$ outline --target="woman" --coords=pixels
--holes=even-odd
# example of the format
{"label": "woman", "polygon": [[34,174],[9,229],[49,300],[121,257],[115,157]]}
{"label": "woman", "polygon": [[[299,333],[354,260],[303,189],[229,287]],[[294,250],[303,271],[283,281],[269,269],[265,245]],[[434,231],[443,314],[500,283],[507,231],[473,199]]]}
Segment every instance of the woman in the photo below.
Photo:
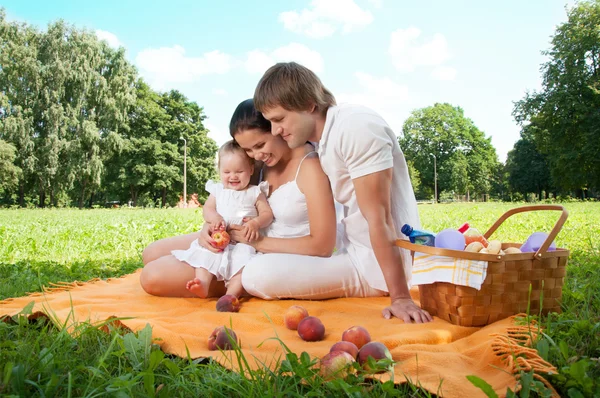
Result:
{"label": "woman", "polygon": [[[269,183],[269,203],[274,213],[274,221],[264,232],[264,236],[253,242],[247,242],[236,226],[231,226],[230,233],[234,241],[249,244],[262,253],[247,264],[242,273],[242,284],[248,293],[266,299],[283,298],[320,299],[351,296],[382,296],[385,292],[371,288],[358,272],[345,252],[341,250],[331,256],[335,244],[336,234],[335,210],[329,182],[321,167],[311,144],[291,150],[282,138],[271,134],[271,125],[254,107],[253,100],[246,100],[239,105],[233,115],[230,125],[230,134],[251,158],[263,162],[262,179]],[[150,245],[144,250],[143,259],[145,266],[140,279],[143,288],[150,294],[164,296],[193,297],[185,288],[185,283],[193,273],[192,267],[170,267],[171,250],[187,248],[194,239],[209,250],[215,251],[205,225],[200,232],[183,236],[161,240]],[[215,296],[221,293],[222,287],[212,284],[208,296]]]}

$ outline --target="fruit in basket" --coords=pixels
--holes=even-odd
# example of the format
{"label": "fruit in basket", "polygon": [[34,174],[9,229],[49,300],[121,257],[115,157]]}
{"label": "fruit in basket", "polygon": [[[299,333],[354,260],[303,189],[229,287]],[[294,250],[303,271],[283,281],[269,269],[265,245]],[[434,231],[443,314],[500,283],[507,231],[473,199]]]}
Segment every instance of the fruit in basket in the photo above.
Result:
{"label": "fruit in basket", "polygon": [[360,326],[354,326],[343,332],[342,337],[342,341],[347,341],[353,343],[356,347],[360,349],[364,345],[371,341],[371,337],[368,331],[364,327]]}
{"label": "fruit in basket", "polygon": [[303,307],[298,305],[292,305],[286,312],[284,316],[284,322],[287,328],[291,330],[297,330],[300,322],[309,315],[307,310]]}
{"label": "fruit in basket", "polygon": [[484,248],[483,244],[482,243],[478,241],[473,241],[475,242],[472,242],[466,246],[465,251],[469,252],[473,252],[475,253],[480,252],[480,250]]}
{"label": "fruit in basket", "polygon": [[439,248],[443,248],[453,250],[464,250],[465,246],[465,238],[463,234],[454,229],[449,228],[441,231],[436,235],[435,242],[435,247]]}
{"label": "fruit in basket", "polygon": [[305,341],[319,341],[323,339],[325,334],[325,328],[322,322],[316,317],[312,316],[308,316],[300,321],[297,328],[298,333],[301,338]]}
{"label": "fruit in basket", "polygon": [[490,254],[499,254],[501,249],[502,244],[501,243],[499,240],[490,240],[488,245],[487,249]]}
{"label": "fruit in basket", "polygon": [[513,247],[509,247],[505,249],[504,248],[504,253],[507,254],[511,254],[522,253],[522,252],[519,248]]}

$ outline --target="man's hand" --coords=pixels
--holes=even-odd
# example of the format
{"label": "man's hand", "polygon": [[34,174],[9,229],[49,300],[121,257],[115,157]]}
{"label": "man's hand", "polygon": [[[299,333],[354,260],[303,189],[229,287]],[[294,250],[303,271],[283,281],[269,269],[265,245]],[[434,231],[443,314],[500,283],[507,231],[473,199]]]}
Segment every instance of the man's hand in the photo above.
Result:
{"label": "man's hand", "polygon": [[417,306],[412,299],[409,298],[405,299],[397,299],[393,301],[391,305],[383,309],[382,314],[385,319],[389,319],[393,316],[402,319],[406,323],[411,323],[412,319],[416,323],[426,323],[432,321],[431,315],[426,311]]}

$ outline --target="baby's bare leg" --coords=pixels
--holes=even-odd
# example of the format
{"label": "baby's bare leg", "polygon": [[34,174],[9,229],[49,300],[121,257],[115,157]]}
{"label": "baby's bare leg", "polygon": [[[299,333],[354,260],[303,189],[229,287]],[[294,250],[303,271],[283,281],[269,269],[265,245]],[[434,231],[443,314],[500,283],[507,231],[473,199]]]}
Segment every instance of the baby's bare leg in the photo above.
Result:
{"label": "baby's bare leg", "polygon": [[210,284],[214,276],[210,272],[203,268],[195,268],[195,278],[187,282],[186,287],[192,293],[201,298],[206,298],[208,295]]}
{"label": "baby's bare leg", "polygon": [[241,279],[242,273],[242,271],[240,271],[230,279],[227,288],[226,294],[230,295],[234,295],[234,296],[239,298],[241,296],[246,293],[243,287]]}

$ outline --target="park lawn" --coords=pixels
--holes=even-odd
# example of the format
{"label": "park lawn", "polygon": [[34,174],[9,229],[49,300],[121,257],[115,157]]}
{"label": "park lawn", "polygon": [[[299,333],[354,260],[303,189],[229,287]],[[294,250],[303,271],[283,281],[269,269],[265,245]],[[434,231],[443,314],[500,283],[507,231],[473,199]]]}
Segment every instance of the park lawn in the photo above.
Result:
{"label": "park lawn", "polygon": [[[310,372],[308,358],[289,357],[276,372],[260,371],[244,377],[209,361],[183,359],[166,355],[156,347],[148,345],[143,336],[116,330],[108,334],[81,324],[76,337],[45,322],[26,323],[21,320],[15,324],[0,322],[0,395],[87,396],[110,394],[127,396],[172,395],[221,396],[325,396],[338,395],[383,396],[428,396],[427,392],[410,385],[394,386],[390,383],[368,383],[361,375],[328,383],[306,377]],[[96,210],[46,209],[42,210],[0,210],[0,300],[42,290],[41,286],[54,282],[121,276],[141,267],[141,252],[146,245],[160,238],[197,231],[203,222],[199,210],[161,209],[100,209]],[[572,251],[563,293],[563,313],[542,318],[545,333],[535,345],[541,355],[559,368],[559,374],[548,378],[561,395],[600,396],[600,363],[600,203],[564,203],[571,215],[555,243]],[[520,204],[506,203],[426,205],[419,206],[423,227],[434,231],[457,227],[466,221],[484,231],[505,211]],[[494,235],[502,241],[523,242],[532,231],[549,231],[558,216],[558,212],[538,212],[513,216]],[[534,391],[543,396],[541,384],[530,381]],[[522,378],[527,384],[531,378],[526,374]],[[294,376],[286,375],[293,369]]]}

